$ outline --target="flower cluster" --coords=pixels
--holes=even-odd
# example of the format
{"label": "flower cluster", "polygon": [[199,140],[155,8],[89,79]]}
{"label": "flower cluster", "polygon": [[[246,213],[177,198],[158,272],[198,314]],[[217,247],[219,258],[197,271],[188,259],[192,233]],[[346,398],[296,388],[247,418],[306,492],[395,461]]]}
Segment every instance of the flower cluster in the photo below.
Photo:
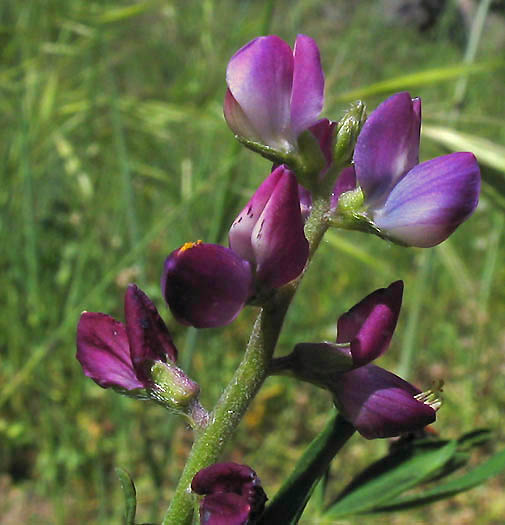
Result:
{"label": "flower cluster", "polygon": [[308,257],[308,243],[305,237],[296,176],[284,166],[279,166],[264,181],[231,226],[229,237],[230,248],[199,242],[186,244],[169,255],[165,262],[161,285],[164,296],[173,314],[180,322],[202,328],[224,325],[232,321],[248,300],[259,295],[264,291],[278,288],[296,278],[302,272]]}
{"label": "flower cluster", "polygon": [[279,371],[291,371],[294,375],[328,389],[333,395],[338,408],[363,436],[369,439],[391,437],[422,428],[434,421],[436,412],[440,405],[439,399],[430,393],[424,395],[420,390],[392,373],[370,363],[382,355],[388,348],[400,313],[403,291],[403,283],[397,280],[387,288],[375,290],[338,319],[336,343],[299,343],[289,357],[280,359],[272,366]]}
{"label": "flower cluster", "polygon": [[[323,106],[324,82],[318,47],[311,38],[299,34],[293,50],[277,36],[259,37],[234,54],[227,68],[224,113],[228,125],[243,144],[275,162],[273,168],[229,228],[228,247],[199,241],[185,243],[166,257],[161,278],[161,292],[177,322],[199,328],[223,326],[233,321],[246,304],[271,308],[284,294],[277,291],[294,281],[292,293],[326,230],[331,226],[371,233],[404,246],[431,247],[443,241],[476,209],[480,188],[480,171],[472,153],[455,153],[419,163],[421,101],[405,92],[392,95],[365,119],[364,105],[359,101],[337,122],[320,117]],[[392,373],[371,363],[388,349],[401,309],[403,283],[398,281],[369,295],[338,319],[336,342],[299,343],[289,356],[270,360],[282,323],[282,316],[255,339],[273,343],[265,358],[254,364],[261,367],[253,391],[269,373],[286,373],[329,390],[341,415],[367,439],[390,437],[420,429],[433,422],[441,402],[433,391],[424,392]],[[177,351],[166,326],[153,303],[136,285],[129,285],[125,295],[125,325],[105,314],[83,312],[77,330],[77,357],[86,375],[105,388],[111,387],[131,397],[148,398],[188,417],[193,426],[204,432],[209,419],[214,425],[218,410],[209,417],[198,402],[199,386],[176,366]],[[267,498],[255,473],[247,466],[221,462],[199,471],[192,481],[192,492],[200,496],[200,523],[208,525],[238,525],[255,522],[262,512]],[[227,394],[223,403],[231,399],[232,413],[245,411]]]}

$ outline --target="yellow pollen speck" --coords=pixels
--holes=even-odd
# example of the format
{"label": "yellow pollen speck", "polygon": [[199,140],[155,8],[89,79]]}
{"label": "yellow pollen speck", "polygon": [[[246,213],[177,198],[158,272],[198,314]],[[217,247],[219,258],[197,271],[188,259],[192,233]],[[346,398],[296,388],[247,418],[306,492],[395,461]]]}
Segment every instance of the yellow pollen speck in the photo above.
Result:
{"label": "yellow pollen speck", "polygon": [[200,244],[202,244],[202,240],[198,240],[195,242],[190,242],[184,243],[178,251],[178,254],[181,254],[187,250],[188,250]]}

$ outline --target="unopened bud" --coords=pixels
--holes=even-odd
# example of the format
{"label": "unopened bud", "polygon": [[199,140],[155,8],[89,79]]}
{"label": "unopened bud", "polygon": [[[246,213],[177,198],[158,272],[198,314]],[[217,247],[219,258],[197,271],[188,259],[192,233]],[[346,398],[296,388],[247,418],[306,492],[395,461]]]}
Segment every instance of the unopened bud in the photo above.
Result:
{"label": "unopened bud", "polygon": [[366,107],[363,102],[357,101],[351,105],[351,107],[338,123],[336,130],[336,139],[334,149],[334,162],[339,166],[345,166],[351,162],[357,138],[366,120]]}
{"label": "unopened bud", "polygon": [[186,412],[186,410],[198,396],[200,391],[199,385],[193,381],[178,367],[174,364],[170,362],[165,363],[157,361],[151,367],[151,378],[154,385],[150,390],[150,397],[167,408],[179,412]]}

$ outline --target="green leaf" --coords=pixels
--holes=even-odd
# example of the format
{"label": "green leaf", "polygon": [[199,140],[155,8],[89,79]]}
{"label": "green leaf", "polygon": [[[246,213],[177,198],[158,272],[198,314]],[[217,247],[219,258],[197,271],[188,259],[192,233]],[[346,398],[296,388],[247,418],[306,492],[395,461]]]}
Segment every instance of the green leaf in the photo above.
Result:
{"label": "green leaf", "polygon": [[266,509],[259,523],[265,525],[276,523],[281,523],[285,525],[296,525],[318,481],[325,473],[330,463],[336,454],[353,434],[355,430],[351,424],[335,413],[321,433],[311,442],[289,477],[285,482]]}
{"label": "green leaf", "polygon": [[127,471],[121,468],[117,467],[115,470],[119,478],[122,490],[124,495],[125,505],[125,525],[134,525],[135,516],[136,512],[136,491],[135,486],[132,479]]}
{"label": "green leaf", "polygon": [[374,509],[374,512],[385,512],[408,509],[451,497],[457,494],[471,489],[483,483],[488,479],[496,475],[505,470],[505,449],[488,459],[488,460],[466,474],[422,493],[398,499],[388,505],[382,506]]}
{"label": "green leaf", "polygon": [[457,441],[451,441],[445,444],[436,442],[423,444],[402,449],[380,460],[367,469],[343,491],[336,503],[332,505],[325,515],[326,518],[338,518],[353,514],[367,512],[380,505],[386,503],[407,490],[419,484],[451,460],[457,451]]}

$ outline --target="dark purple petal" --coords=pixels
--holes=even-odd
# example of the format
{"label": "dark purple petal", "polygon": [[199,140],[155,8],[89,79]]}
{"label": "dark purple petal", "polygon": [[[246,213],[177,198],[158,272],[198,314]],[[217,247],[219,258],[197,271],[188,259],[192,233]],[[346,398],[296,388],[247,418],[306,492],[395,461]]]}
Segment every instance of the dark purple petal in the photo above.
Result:
{"label": "dark purple petal", "polygon": [[474,155],[470,153],[455,153],[436,158],[416,166],[394,187],[383,207],[375,211],[373,219],[376,225],[391,238],[408,245],[422,247],[430,247],[438,244],[447,238],[464,220],[468,218],[477,206],[480,190],[480,170]]}
{"label": "dark purple petal", "polygon": [[310,132],[315,136],[319,143],[322,152],[326,161],[327,167],[330,165],[333,159],[334,131],[336,123],[327,119],[321,119],[309,128]]}
{"label": "dark purple petal", "polygon": [[227,123],[234,133],[234,134],[252,141],[261,142],[261,137],[259,132],[255,128],[231,93],[229,89],[227,89],[224,102],[223,111]]}
{"label": "dark purple petal", "polygon": [[350,343],[352,357],[355,366],[360,367],[374,360],[386,351],[388,347],[397,322],[401,307],[403,291],[403,281],[396,281],[387,288],[378,289],[366,297],[339,318],[337,332],[337,343]]}
{"label": "dark purple petal", "polygon": [[331,200],[331,207],[332,209],[336,207],[338,203],[339,198],[342,193],[356,189],[356,178],[355,169],[353,166],[349,166],[341,171],[338,177],[333,190]]}
{"label": "dark purple petal", "polygon": [[259,483],[256,473],[250,467],[231,462],[224,462],[211,465],[199,471],[192,480],[192,490],[200,495],[227,492],[239,494],[243,493],[244,487],[248,487],[251,483],[255,485]]}
{"label": "dark purple petal", "polygon": [[367,365],[341,375],[335,382],[332,389],[336,397],[336,402],[344,417],[348,419],[364,437],[368,439],[392,437],[407,432],[418,430],[435,421],[436,411],[430,406],[413,397],[421,392],[412,385],[394,374],[374,365]]}
{"label": "dark purple petal", "polygon": [[293,81],[291,99],[291,125],[296,137],[303,131],[314,124],[322,110],[324,98],[324,76],[321,65],[319,50],[314,40],[304,35],[298,35],[294,48],[294,62]]}
{"label": "dark purple petal", "polygon": [[251,509],[247,499],[240,495],[232,493],[219,493],[205,496],[202,501],[200,507],[200,525],[245,525],[248,523]]}
{"label": "dark purple petal", "polygon": [[147,295],[134,284],[130,284],[125,294],[125,312],[126,328],[133,364],[139,377],[147,381],[149,377],[145,375],[145,361],[160,361],[165,362],[169,360],[175,362],[177,358],[177,351],[166,326],[154,305]]}
{"label": "dark purple petal", "polygon": [[258,188],[250,200],[235,220],[230,229],[229,236],[229,240],[230,248],[243,258],[254,264],[255,260],[254,251],[251,242],[251,238],[253,230],[258,220],[280,179],[287,170],[282,165],[273,170],[270,174]]}
{"label": "dark purple petal", "polygon": [[394,185],[412,168],[418,163],[420,124],[420,100],[412,101],[409,93],[403,92],[392,96],[382,103],[371,114],[365,123],[357,141],[354,154],[354,162],[358,181],[363,190],[368,203],[372,205],[382,202]]}
{"label": "dark purple petal", "polygon": [[236,101],[240,106],[251,127],[259,136],[263,143],[282,150],[290,149],[294,146],[296,137],[292,135],[290,123],[290,103],[292,87],[294,62],[291,48],[283,40],[276,36],[267,36],[254,39],[235,53],[228,64],[226,76],[228,88]]}
{"label": "dark purple petal", "polygon": [[258,282],[267,287],[277,288],[289,282],[298,276],[303,269],[307,260],[309,249],[308,242],[305,237],[298,190],[298,185],[294,174],[281,166],[284,171],[254,228],[252,235],[252,242],[257,268],[256,277]]}
{"label": "dark purple petal", "polygon": [[200,243],[188,243],[171,253],[165,262],[161,285],[163,294],[174,316],[182,323],[201,328],[221,326],[230,323],[240,312],[249,296],[252,283],[251,265],[228,248],[217,245]]}
{"label": "dark purple petal", "polygon": [[193,479],[191,487],[193,492],[206,497],[202,500],[200,513],[202,522],[211,525],[238,525],[245,524],[248,519],[253,519],[262,513],[267,498],[261,486],[261,482],[254,471],[249,466],[229,462],[214,464],[198,472]]}
{"label": "dark purple petal", "polygon": [[145,385],[138,379],[133,366],[125,326],[108,315],[100,313],[84,312],[81,316],[77,330],[77,358],[81,365],[86,376],[90,377],[99,385],[105,388],[110,387],[119,387],[127,390],[142,389]]}

